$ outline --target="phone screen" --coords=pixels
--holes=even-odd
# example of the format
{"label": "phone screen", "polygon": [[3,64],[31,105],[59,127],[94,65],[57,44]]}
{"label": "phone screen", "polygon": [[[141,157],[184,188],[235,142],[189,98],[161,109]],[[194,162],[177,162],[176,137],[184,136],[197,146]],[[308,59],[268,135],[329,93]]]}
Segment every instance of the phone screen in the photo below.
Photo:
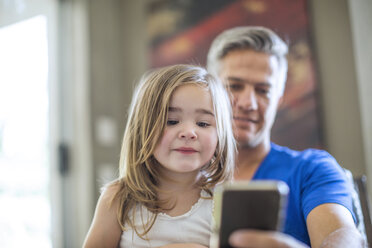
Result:
{"label": "phone screen", "polygon": [[288,187],[284,182],[276,181],[251,181],[247,182],[241,182],[233,183],[217,188],[215,194],[215,215],[216,228],[215,233],[218,237],[217,247],[230,247],[228,244],[228,239],[231,233],[239,229],[279,230],[280,230],[284,221],[286,209],[286,203],[288,191]]}

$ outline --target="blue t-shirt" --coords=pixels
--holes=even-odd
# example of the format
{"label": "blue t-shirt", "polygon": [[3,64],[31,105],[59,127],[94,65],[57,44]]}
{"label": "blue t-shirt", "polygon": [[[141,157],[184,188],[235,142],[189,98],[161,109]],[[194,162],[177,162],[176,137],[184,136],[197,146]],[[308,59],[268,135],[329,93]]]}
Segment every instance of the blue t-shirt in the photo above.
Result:
{"label": "blue t-shirt", "polygon": [[326,203],[337,203],[342,205],[349,209],[353,216],[352,205],[352,200],[350,192],[350,185],[347,183],[345,174],[343,170],[332,156],[325,151],[313,149],[309,149],[302,151],[296,151],[271,143],[271,150],[259,167],[253,176],[253,180],[263,180],[267,179],[276,180],[280,180],[286,182],[290,190],[288,200],[287,216],[283,232],[292,236],[310,246],[309,236],[307,231],[306,222],[307,215],[318,205]]}

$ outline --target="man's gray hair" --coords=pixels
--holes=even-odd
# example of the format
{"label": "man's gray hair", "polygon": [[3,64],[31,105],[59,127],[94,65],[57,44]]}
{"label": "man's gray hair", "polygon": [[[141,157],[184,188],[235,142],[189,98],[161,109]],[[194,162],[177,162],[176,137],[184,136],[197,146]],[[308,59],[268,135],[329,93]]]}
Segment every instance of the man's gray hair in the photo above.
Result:
{"label": "man's gray hair", "polygon": [[257,26],[247,26],[243,27],[236,27],[223,32],[215,38],[209,50],[207,58],[207,68],[212,74],[219,75],[220,69],[220,62],[228,53],[234,50],[241,50],[250,49],[259,52],[261,52],[276,56],[279,63],[279,81],[280,92],[283,93],[287,74],[288,64],[286,56],[288,52],[288,46],[277,34],[268,28]]}

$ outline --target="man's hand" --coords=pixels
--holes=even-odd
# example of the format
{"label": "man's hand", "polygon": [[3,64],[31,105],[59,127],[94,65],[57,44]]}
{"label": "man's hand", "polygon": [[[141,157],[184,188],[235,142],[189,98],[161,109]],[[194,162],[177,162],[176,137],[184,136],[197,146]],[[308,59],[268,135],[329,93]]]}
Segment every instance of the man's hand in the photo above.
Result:
{"label": "man's hand", "polygon": [[276,248],[274,247],[287,248],[304,248],[308,246],[288,235],[279,232],[275,232],[252,230],[240,230],[235,232],[230,236],[229,241],[230,245],[234,247],[247,248],[264,248],[269,247]]}

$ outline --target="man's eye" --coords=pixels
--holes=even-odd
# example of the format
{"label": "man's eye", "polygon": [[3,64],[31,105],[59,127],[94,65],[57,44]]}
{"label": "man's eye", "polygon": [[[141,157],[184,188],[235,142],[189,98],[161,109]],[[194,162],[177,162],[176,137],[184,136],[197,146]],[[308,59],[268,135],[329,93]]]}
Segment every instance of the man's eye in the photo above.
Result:
{"label": "man's eye", "polygon": [[243,89],[243,86],[240,84],[231,84],[227,85],[227,88],[231,90],[236,91]]}
{"label": "man's eye", "polygon": [[200,127],[206,127],[210,126],[210,124],[205,122],[197,122],[197,125]]}
{"label": "man's eye", "polygon": [[264,88],[258,88],[257,87],[256,92],[260,94],[265,94],[265,95],[269,93],[269,90]]}
{"label": "man's eye", "polygon": [[167,123],[168,126],[175,125],[179,123],[179,121],[175,120],[168,120]]}

